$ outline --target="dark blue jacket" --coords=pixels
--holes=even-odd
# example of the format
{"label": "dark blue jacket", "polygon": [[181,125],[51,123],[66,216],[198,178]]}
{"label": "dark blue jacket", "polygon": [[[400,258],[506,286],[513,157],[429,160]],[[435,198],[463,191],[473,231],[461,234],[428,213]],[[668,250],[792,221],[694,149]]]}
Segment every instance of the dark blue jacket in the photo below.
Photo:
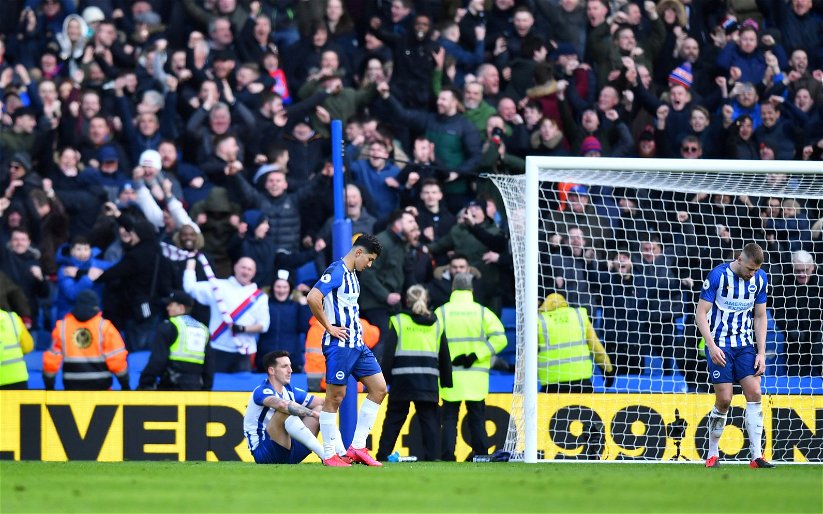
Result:
{"label": "dark blue jacket", "polygon": [[305,334],[308,329],[311,313],[308,305],[303,305],[290,299],[280,302],[272,295],[269,299],[270,326],[268,331],[261,334],[258,343],[258,371],[262,371],[262,357],[269,352],[276,350],[285,350],[289,352],[293,368],[297,370],[302,369],[305,363]]}
{"label": "dark blue jacket", "polygon": [[399,207],[400,193],[399,189],[389,187],[384,181],[388,178],[396,178],[400,172],[399,168],[391,161],[387,161],[384,167],[380,170],[376,170],[366,158],[353,162],[350,169],[355,182],[362,190],[377,219],[385,218],[389,216],[391,212]]}
{"label": "dark blue jacket", "polygon": [[789,251],[793,252],[804,249],[810,245],[812,237],[811,236],[810,221],[805,213],[799,212],[796,217],[790,218],[781,218],[769,219],[767,222],[767,230],[773,230],[776,234],[777,241],[788,243],[789,247]]}
{"label": "dark blue jacket", "polygon": [[[70,254],[70,243],[59,246],[56,256],[56,262],[59,266],[57,278],[58,291],[54,302],[56,311],[54,319],[62,319],[73,307],[77,294],[86,289],[93,289],[97,294],[98,298],[102,299],[103,289],[103,283],[94,283],[87,275],[88,270],[94,267],[105,270],[111,267],[113,263],[98,258],[102,250],[93,247],[91,251],[91,258],[86,261],[79,261]],[[68,266],[75,266],[78,270],[75,277],[65,276],[64,269]]]}

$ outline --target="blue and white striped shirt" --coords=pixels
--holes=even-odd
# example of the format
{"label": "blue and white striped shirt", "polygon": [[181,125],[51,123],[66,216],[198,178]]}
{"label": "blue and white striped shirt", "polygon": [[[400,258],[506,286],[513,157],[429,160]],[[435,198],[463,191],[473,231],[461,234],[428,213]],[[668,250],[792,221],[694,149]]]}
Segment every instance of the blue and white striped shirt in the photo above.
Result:
{"label": "blue and white striped shirt", "polygon": [[745,280],[737,275],[731,268],[729,262],[714,268],[703,283],[700,298],[713,304],[708,321],[717,347],[736,347],[754,345],[753,330],[753,312],[755,304],[766,304],[768,279],[765,271],[759,269],[750,280]]}
{"label": "blue and white striped shirt", "polygon": [[323,304],[324,312],[330,323],[348,329],[348,341],[343,341],[331,337],[328,332],[324,332],[322,341],[324,345],[336,344],[342,347],[359,347],[363,345],[363,330],[360,322],[358,301],[360,292],[360,286],[356,272],[348,270],[342,259],[333,263],[328,267],[314,287],[321,291],[324,295]]}
{"label": "blue and white striped shirt", "polygon": [[276,410],[264,405],[264,400],[268,397],[273,396],[285,400],[289,400],[307,407],[311,404],[314,396],[298,388],[293,388],[288,384],[284,385],[282,393],[278,393],[266,379],[254,389],[249,400],[244,418],[244,433],[250,451],[254,451],[261,442],[271,439],[266,429]]}

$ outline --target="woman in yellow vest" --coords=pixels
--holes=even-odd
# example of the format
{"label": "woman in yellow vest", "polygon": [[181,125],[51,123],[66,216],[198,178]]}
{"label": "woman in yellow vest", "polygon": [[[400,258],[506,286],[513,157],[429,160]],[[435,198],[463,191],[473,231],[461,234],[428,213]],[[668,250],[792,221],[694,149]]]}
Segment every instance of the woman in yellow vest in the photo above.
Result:
{"label": "woman in yellow vest", "polygon": [[0,309],[0,389],[8,389],[23,390],[28,389],[28,372],[23,355],[32,351],[34,346],[32,337],[26,328],[22,320],[16,313]]}
{"label": "woman in yellow vest", "polygon": [[431,461],[439,458],[438,444],[440,435],[439,396],[439,384],[445,387],[452,387],[452,366],[444,328],[437,318],[429,309],[429,294],[422,285],[416,284],[407,289],[405,302],[408,309],[390,318],[390,329],[386,337],[384,355],[381,367],[387,382],[391,387],[377,454],[377,460],[385,460],[392,451],[409,412],[410,404],[413,400],[422,431],[423,449],[421,460]]}
{"label": "woman in yellow vest", "polygon": [[570,307],[563,296],[557,292],[547,296],[539,309],[538,324],[538,377],[546,392],[569,392],[580,393],[593,392],[591,378],[593,373],[592,356],[605,375],[611,374],[613,370],[612,365],[589,319],[586,309],[581,307]]}

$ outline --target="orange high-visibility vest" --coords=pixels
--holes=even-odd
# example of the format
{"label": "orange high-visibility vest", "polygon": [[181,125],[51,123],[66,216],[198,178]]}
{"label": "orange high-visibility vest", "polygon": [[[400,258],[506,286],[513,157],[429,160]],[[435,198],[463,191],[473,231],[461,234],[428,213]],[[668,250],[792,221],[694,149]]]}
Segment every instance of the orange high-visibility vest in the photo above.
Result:
{"label": "orange high-visibility vest", "polygon": [[127,353],[124,342],[119,332],[110,321],[103,318],[101,313],[83,322],[76,319],[70,312],[62,320],[58,321],[52,333],[53,344],[43,355],[43,372],[49,374],[57,374],[62,364],[64,388],[69,389],[108,389],[111,385],[111,374],[120,374],[127,371]]}
{"label": "orange high-visibility vest", "polygon": [[[312,316],[309,322],[309,329],[306,335],[305,371],[309,379],[320,379],[320,384],[321,390],[326,391],[326,386],[325,375],[326,367],[325,358],[322,352],[322,337],[325,330],[316,318]],[[379,328],[360,318],[363,331],[363,340],[367,347],[371,349],[379,342],[380,334]],[[363,386],[359,383],[358,391],[363,392]]]}

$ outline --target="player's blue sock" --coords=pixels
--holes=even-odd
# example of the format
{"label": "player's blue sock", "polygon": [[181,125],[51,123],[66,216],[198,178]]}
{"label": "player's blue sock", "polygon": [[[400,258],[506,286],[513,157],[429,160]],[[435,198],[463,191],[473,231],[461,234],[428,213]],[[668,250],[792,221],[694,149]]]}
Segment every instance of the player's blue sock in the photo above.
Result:
{"label": "player's blue sock", "polygon": [[314,452],[322,459],[324,458],[324,449],[313,433],[308,428],[298,416],[289,416],[285,421],[285,429],[293,439],[295,439]]}
{"label": "player's blue sock", "polygon": [[366,439],[371,430],[377,415],[380,405],[366,398],[361,405],[351,446],[358,449],[364,448],[366,444]]}
{"label": "player's blue sock", "polygon": [[337,425],[337,413],[333,413],[321,411],[319,418],[320,429],[323,439],[323,451],[324,459],[331,458],[335,453],[335,439],[339,439],[340,435],[339,429]]}
{"label": "player's blue sock", "polygon": [[762,452],[761,439],[763,430],[762,409],[761,402],[747,402],[745,413],[745,423],[747,432],[749,439],[750,454],[752,460],[762,457]]}
{"label": "player's blue sock", "polygon": [[719,442],[726,424],[727,418],[727,413],[722,413],[715,407],[713,407],[708,419],[709,437],[709,450],[708,457],[719,456]]}

